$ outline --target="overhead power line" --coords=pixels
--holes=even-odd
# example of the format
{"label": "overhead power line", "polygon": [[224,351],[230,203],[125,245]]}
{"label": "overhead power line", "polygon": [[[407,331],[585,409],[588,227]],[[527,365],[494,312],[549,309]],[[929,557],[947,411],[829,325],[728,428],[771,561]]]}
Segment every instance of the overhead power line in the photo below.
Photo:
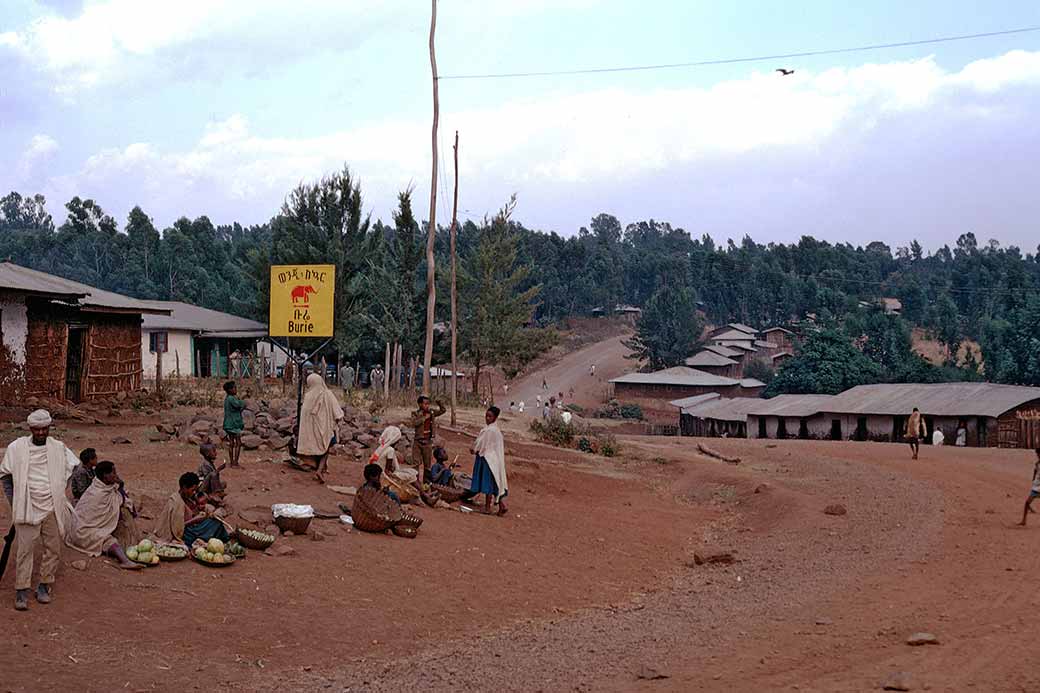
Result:
{"label": "overhead power line", "polygon": [[577,75],[645,71],[771,61],[796,58],[841,54],[960,41],[1034,32],[1040,31],[1040,26],[1025,27],[998,31],[888,43],[767,55],[646,65],[561,70],[475,74],[440,75],[438,80],[487,79]]}

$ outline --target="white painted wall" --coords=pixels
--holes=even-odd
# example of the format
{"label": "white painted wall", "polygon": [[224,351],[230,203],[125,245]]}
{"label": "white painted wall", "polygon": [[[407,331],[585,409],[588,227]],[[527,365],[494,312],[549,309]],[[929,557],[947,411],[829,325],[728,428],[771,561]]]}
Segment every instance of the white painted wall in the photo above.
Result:
{"label": "white painted wall", "polygon": [[0,330],[2,330],[3,342],[15,363],[21,365],[25,365],[27,333],[27,311],[24,295],[5,293],[0,293]]}
{"label": "white painted wall", "polygon": [[[181,377],[192,377],[192,346],[191,331],[173,331],[167,330],[168,338],[168,350],[163,355],[163,372],[165,377],[175,377],[177,360],[179,358]],[[156,355],[149,350],[150,344],[150,331],[142,330],[142,366],[144,379],[154,379],[156,374]]]}

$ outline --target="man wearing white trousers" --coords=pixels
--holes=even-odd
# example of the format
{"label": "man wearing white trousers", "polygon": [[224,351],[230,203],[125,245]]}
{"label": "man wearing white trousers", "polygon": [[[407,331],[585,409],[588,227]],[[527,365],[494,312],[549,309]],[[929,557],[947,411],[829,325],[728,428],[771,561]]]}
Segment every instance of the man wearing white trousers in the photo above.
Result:
{"label": "man wearing white trousers", "polygon": [[30,414],[27,421],[31,435],[16,439],[7,448],[0,466],[0,481],[11,508],[16,535],[16,610],[27,610],[33,575],[34,551],[38,544],[42,544],[42,554],[36,598],[40,604],[51,602],[55,574],[60,561],[61,549],[69,523],[72,507],[65,494],[66,484],[79,459],[62,442],[49,436],[52,419],[48,412],[41,409]]}

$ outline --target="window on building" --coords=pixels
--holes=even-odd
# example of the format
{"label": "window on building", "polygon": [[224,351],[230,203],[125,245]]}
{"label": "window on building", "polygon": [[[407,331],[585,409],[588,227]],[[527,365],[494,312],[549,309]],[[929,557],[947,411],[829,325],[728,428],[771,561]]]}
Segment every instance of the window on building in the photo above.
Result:
{"label": "window on building", "polygon": [[149,349],[151,353],[166,353],[168,350],[168,333],[164,331],[160,332],[149,332]]}

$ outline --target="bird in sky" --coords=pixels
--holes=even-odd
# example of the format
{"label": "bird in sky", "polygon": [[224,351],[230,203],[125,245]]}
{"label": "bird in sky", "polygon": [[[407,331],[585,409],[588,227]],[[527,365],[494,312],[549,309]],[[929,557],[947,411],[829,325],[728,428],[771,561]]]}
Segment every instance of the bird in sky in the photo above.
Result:
{"label": "bird in sky", "polygon": [[790,75],[794,73],[794,69],[789,69],[779,68],[775,70],[775,71],[780,73],[783,77],[784,76]]}

